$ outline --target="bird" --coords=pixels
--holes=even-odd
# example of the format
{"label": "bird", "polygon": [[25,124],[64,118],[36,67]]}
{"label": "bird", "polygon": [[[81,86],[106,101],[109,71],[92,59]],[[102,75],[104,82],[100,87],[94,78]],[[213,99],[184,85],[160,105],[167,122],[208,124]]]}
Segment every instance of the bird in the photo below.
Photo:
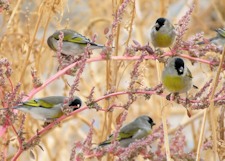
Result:
{"label": "bird", "polygon": [[[39,98],[35,99],[27,100],[29,101],[22,102],[18,105],[13,107],[13,109],[15,109],[31,114],[31,115],[34,119],[41,120],[47,122],[51,122],[60,117],[63,115],[62,107],[65,99],[69,99],[68,97],[60,96],[49,96],[47,97]],[[74,106],[73,110],[75,110],[82,106],[82,102],[80,98],[75,96],[72,101],[70,101],[68,102],[68,106]]]}
{"label": "bird", "polygon": [[[122,147],[128,147],[130,143],[134,142],[135,140],[143,138],[147,136],[152,132],[152,128],[155,124],[152,119],[149,116],[143,115],[136,118],[136,119],[124,126],[120,129],[117,138],[114,140],[119,141],[119,145]],[[99,144],[99,147],[103,147],[110,144],[114,139],[113,133],[112,135],[110,135],[108,139]]]}
{"label": "bird", "polygon": [[170,21],[168,19],[164,18],[158,18],[155,23],[155,24],[152,28],[150,34],[152,45],[156,48],[162,48],[171,47],[175,41],[176,36],[176,32],[174,27]]}
{"label": "bird", "polygon": [[[210,42],[218,46],[222,46],[222,48],[225,44],[225,28],[217,28],[219,29],[215,29],[215,32],[218,34],[214,37],[209,39],[209,43]],[[205,44],[205,42],[203,41],[196,44],[200,45]]]}
{"label": "bird", "polygon": [[192,82],[192,75],[190,71],[187,67],[183,59],[179,57],[173,57],[169,59],[162,73],[162,83],[165,88],[170,92],[175,93],[185,93],[189,90],[190,90],[193,85]]}
{"label": "bird", "polygon": [[[197,89],[198,87],[192,84],[192,75],[190,71],[186,65],[183,59],[179,57],[173,57],[169,59],[162,73],[162,83],[165,88],[170,92],[171,92],[170,94],[166,96],[166,99],[169,100],[172,93],[176,96],[181,93],[186,93],[186,106],[188,103],[188,96],[187,92],[193,87]],[[187,111],[187,115],[191,118],[191,114],[187,107],[185,107]]]}
{"label": "bird", "polygon": [[85,47],[89,44],[90,44],[89,48],[90,50],[97,49],[105,48],[105,46],[103,45],[97,44],[93,42],[84,36],[73,30],[69,29],[63,29],[55,32],[50,36],[48,37],[47,42],[48,46],[54,51],[58,51],[58,43],[57,43],[60,38],[60,33],[63,33],[63,38],[62,49],[61,54],[69,56],[81,56],[85,51]]}

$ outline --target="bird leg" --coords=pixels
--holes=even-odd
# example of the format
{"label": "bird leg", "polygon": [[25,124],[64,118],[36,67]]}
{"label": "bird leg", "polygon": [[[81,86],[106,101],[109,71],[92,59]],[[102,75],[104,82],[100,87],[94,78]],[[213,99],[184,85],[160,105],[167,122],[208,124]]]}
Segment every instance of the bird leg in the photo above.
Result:
{"label": "bird leg", "polygon": [[167,95],[166,98],[169,102],[171,99],[171,97],[172,93],[171,93]]}
{"label": "bird leg", "polygon": [[155,52],[155,55],[163,55],[164,51],[159,48],[156,48],[154,52]]}
{"label": "bird leg", "polygon": [[169,47],[170,51],[172,55],[172,57],[176,55],[176,52],[175,54],[173,49],[170,48],[172,47]]}
{"label": "bird leg", "polygon": [[175,100],[173,101],[177,101],[177,100],[179,97],[179,93],[171,93],[167,95],[166,98],[167,100],[171,101]]}
{"label": "bird leg", "polygon": [[43,125],[41,126],[44,128],[50,124],[52,122],[45,121]]}
{"label": "bird leg", "polygon": [[42,126],[43,128],[47,126],[53,122],[54,122],[55,125],[59,125],[60,122],[56,120],[58,119],[56,118],[47,118]]}

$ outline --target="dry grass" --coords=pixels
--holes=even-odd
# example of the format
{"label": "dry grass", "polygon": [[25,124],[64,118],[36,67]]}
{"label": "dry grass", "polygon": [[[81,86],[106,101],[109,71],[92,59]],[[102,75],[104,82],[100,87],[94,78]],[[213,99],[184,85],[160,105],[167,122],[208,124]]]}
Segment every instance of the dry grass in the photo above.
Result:
{"label": "dry grass", "polygon": [[[113,16],[122,2],[122,0],[103,1],[97,0],[86,1],[82,0],[70,0],[66,1],[58,0],[47,0],[39,1],[20,0],[9,2],[9,9],[1,11],[0,22],[1,26],[0,33],[0,58],[6,58],[11,62],[13,73],[11,79],[14,86],[21,81],[21,92],[24,91],[27,95],[33,88],[31,73],[32,68],[37,70],[38,77],[44,82],[48,78],[57,72],[57,59],[53,57],[54,53],[47,45],[46,40],[48,36],[58,29],[67,28],[73,29],[91,38],[94,34],[98,34],[97,42],[103,44],[107,41],[104,32],[106,28],[110,27],[113,21]],[[187,140],[186,151],[191,151],[195,152],[199,149],[201,158],[205,160],[218,160],[213,157],[214,149],[210,149],[203,151],[198,147],[200,136],[202,137],[202,144],[206,139],[211,140],[212,132],[215,133],[217,149],[220,160],[225,159],[224,120],[224,106],[216,107],[210,104],[210,108],[216,108],[210,115],[205,115],[203,122],[203,110],[193,110],[191,119],[186,114],[186,110],[180,105],[166,101],[162,96],[153,95],[149,101],[140,96],[130,107],[128,111],[127,122],[140,115],[145,114],[151,116],[158,126],[167,120],[169,125],[164,128],[168,133],[167,137],[171,137],[176,128],[183,124],[185,136]],[[69,160],[74,141],[85,140],[90,125],[93,119],[95,120],[93,142],[97,144],[102,141],[115,129],[116,119],[123,110],[119,108],[112,112],[97,112],[93,109],[87,110],[71,117],[70,117],[59,125],[42,136],[40,145],[44,148],[44,152],[37,147],[33,149],[36,160],[49,160],[54,161]],[[116,29],[113,45],[115,49],[112,54],[116,56],[123,55],[125,48],[129,45],[133,44],[132,40],[135,40],[144,45],[149,42],[149,31],[157,18],[162,16],[169,17],[175,25],[190,5],[180,0],[164,0],[158,1],[140,0],[136,0],[135,3],[130,3],[123,14],[121,22]],[[130,74],[136,61],[118,60],[106,60],[108,61],[94,62],[90,63],[86,66],[79,85],[79,92],[74,93],[85,101],[92,88],[95,87],[94,98],[98,98],[104,95],[108,90],[121,91],[126,90],[130,81]],[[208,4],[202,0],[198,0],[191,18],[191,23],[184,39],[186,39],[198,32],[204,31],[206,37],[214,36],[212,29],[225,26],[225,4],[220,0],[213,0]],[[163,66],[153,60],[146,60],[141,63],[139,80],[144,86],[153,87],[160,83],[160,74]],[[46,87],[34,96],[38,97],[52,95],[68,95],[72,83],[74,79],[72,76],[64,75]],[[211,70],[208,65],[204,64],[193,65],[188,61],[188,65],[194,77],[193,81],[195,85],[201,87],[208,81],[216,76],[216,70]],[[18,143],[10,127],[8,133],[5,138],[0,140],[0,149],[1,153],[5,147],[8,149],[7,160],[10,160],[15,154],[18,148]],[[24,125],[25,139],[28,139],[35,135],[37,129],[41,129],[41,122],[35,120],[26,114],[26,120]],[[120,104],[126,103],[128,99],[126,95],[116,97],[98,102],[101,107],[106,108],[115,103]],[[30,151],[24,151],[18,160],[31,160]],[[206,123],[205,129],[201,136],[199,135],[202,123]],[[95,50],[92,57],[97,57],[101,51]],[[209,56],[220,58],[216,53],[208,53]],[[4,91],[11,90],[8,81]],[[224,81],[224,71],[220,72],[221,80]],[[5,145],[3,140],[8,140],[15,139]],[[135,87],[142,87],[138,82]],[[213,126],[209,126],[213,119],[214,121]],[[220,82],[217,89],[224,84]],[[190,94],[197,92],[193,89]],[[168,145],[165,147],[169,154]],[[5,94],[2,90],[0,96]],[[16,128],[20,127],[16,123]],[[179,6],[178,3],[184,3]]]}

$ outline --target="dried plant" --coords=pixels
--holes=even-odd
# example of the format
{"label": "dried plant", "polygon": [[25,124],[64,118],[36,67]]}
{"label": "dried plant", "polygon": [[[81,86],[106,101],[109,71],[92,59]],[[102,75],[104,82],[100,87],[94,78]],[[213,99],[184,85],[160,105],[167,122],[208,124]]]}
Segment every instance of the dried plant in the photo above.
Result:
{"label": "dried plant", "polygon": [[[169,2],[165,1],[156,2],[144,0],[82,1],[78,0],[72,1],[53,0],[47,1],[10,1],[2,0],[0,4],[1,23],[0,40],[0,154],[1,160],[28,160],[32,158],[38,160],[154,160],[225,160],[225,140],[224,104],[225,104],[224,62],[225,48],[208,42],[210,28],[222,27],[225,16],[224,9],[225,5],[216,0],[212,3],[214,7],[201,5],[200,1],[185,6],[189,8],[180,8],[180,0],[172,1],[169,9]],[[79,96],[85,105],[74,111],[67,112],[61,117],[43,127],[40,122],[21,112],[13,109],[17,104],[35,97],[48,96],[50,95],[63,95],[71,98],[75,95]],[[168,93],[163,87],[156,74],[161,73],[161,64],[169,57],[175,55],[184,58],[192,63],[187,63],[192,72],[194,85],[198,85],[198,89],[191,89],[188,96],[189,102],[184,95],[179,95],[175,100],[167,101],[166,97]],[[66,56],[61,54],[63,42],[63,32],[59,36],[57,53],[52,52],[45,41],[56,29],[71,28],[92,38],[93,42],[103,42],[106,47],[102,50],[89,51],[89,44],[81,57]],[[99,143],[106,139],[108,135],[118,136],[119,129],[126,123],[142,114],[149,115],[157,125],[148,136],[132,143],[126,148],[120,147],[117,140],[105,148],[98,147]],[[165,49],[159,54],[149,42],[149,30],[158,17],[166,16],[166,12],[173,14],[177,37],[174,46],[170,49]],[[187,107],[191,112],[191,118],[187,117],[186,110],[182,106]],[[177,9],[176,15],[171,12],[173,7]],[[202,41],[206,44],[198,45]]]}

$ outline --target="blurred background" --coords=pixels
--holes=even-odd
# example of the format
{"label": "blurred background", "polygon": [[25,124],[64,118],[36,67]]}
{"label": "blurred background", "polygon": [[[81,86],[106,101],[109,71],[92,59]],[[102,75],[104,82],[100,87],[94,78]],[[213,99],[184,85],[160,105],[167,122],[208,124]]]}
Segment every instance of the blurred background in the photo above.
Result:
{"label": "blurred background", "polygon": [[[48,37],[57,30],[65,28],[73,29],[91,39],[95,33],[97,36],[96,43],[103,44],[107,43],[107,36],[103,33],[106,29],[111,27],[115,13],[123,0],[113,0],[109,1],[93,0],[38,0],[34,1],[26,0],[10,1],[8,8],[1,10],[0,19],[0,58],[5,57],[11,62],[13,71],[12,79],[14,86],[19,82],[23,83],[20,90],[28,94],[33,88],[31,73],[32,68],[37,70],[37,75],[43,82],[56,73],[58,65],[57,59],[54,52],[49,48],[46,42]],[[123,109],[117,108],[112,113],[98,112],[93,109],[85,111],[71,117],[51,130],[42,137],[40,145],[44,148],[44,151],[37,147],[33,149],[36,160],[48,161],[46,160],[56,161],[69,160],[72,148],[75,142],[86,138],[92,120],[95,120],[94,126],[93,143],[97,144],[102,141],[115,129],[116,119]],[[188,0],[131,0],[122,15],[122,18],[117,28],[113,43],[116,48],[111,55],[123,55],[127,46],[131,46],[134,39],[144,46],[150,41],[150,30],[158,17],[166,17],[172,21],[175,26],[180,18],[184,15],[194,1]],[[126,61],[108,61],[94,62],[86,65],[79,84],[79,90],[74,94],[81,97],[84,103],[92,88],[95,87],[94,98],[96,99],[102,96],[110,90],[121,91],[125,91],[129,85],[130,79],[130,73],[133,69],[135,61]],[[204,32],[206,39],[216,35],[214,29],[225,26],[225,3],[220,0],[197,0],[189,25],[189,28],[184,37],[184,41],[197,33]],[[149,115],[156,122],[157,126],[161,124],[162,109],[160,103],[164,98],[153,94],[152,98],[146,101],[144,97],[141,97],[129,107],[126,123],[131,121],[138,116],[144,114]],[[186,109],[175,103],[167,102],[165,99],[164,117],[167,117],[169,129],[171,131],[183,123],[188,122],[190,118],[186,115]],[[65,75],[52,83],[33,97],[38,97],[54,95],[61,95],[68,96],[74,77]],[[139,79],[143,86],[140,85],[136,88],[153,87],[160,83],[155,61],[153,60],[146,60],[140,65],[141,74]],[[201,87],[208,81],[215,76],[215,71],[212,71],[208,65],[197,63],[193,65],[187,60],[188,67],[192,71],[193,81],[196,86]],[[183,129],[187,141],[186,152],[196,151],[200,129],[201,121],[200,117],[190,121]],[[25,134],[25,138],[28,139],[36,134],[36,129],[41,129],[42,122],[35,120],[27,114],[24,128]],[[127,96],[123,95],[99,102],[100,107],[106,108],[115,103],[120,104],[125,104],[128,100]],[[8,157],[9,159],[16,153],[18,146],[16,138],[8,145],[9,151]],[[28,150],[20,156],[19,160],[31,160]],[[205,138],[210,138],[211,133],[207,122]],[[203,159],[210,156],[211,152],[205,151],[202,154]],[[99,56],[101,50],[94,50],[92,57]],[[202,111],[200,110],[194,110],[193,115]],[[12,131],[9,138],[15,138]],[[196,93],[195,88],[189,94]],[[140,51],[134,54],[141,55]],[[1,144],[0,149],[5,148]],[[169,137],[173,135],[172,131]],[[6,89],[10,89],[9,85]]]}

